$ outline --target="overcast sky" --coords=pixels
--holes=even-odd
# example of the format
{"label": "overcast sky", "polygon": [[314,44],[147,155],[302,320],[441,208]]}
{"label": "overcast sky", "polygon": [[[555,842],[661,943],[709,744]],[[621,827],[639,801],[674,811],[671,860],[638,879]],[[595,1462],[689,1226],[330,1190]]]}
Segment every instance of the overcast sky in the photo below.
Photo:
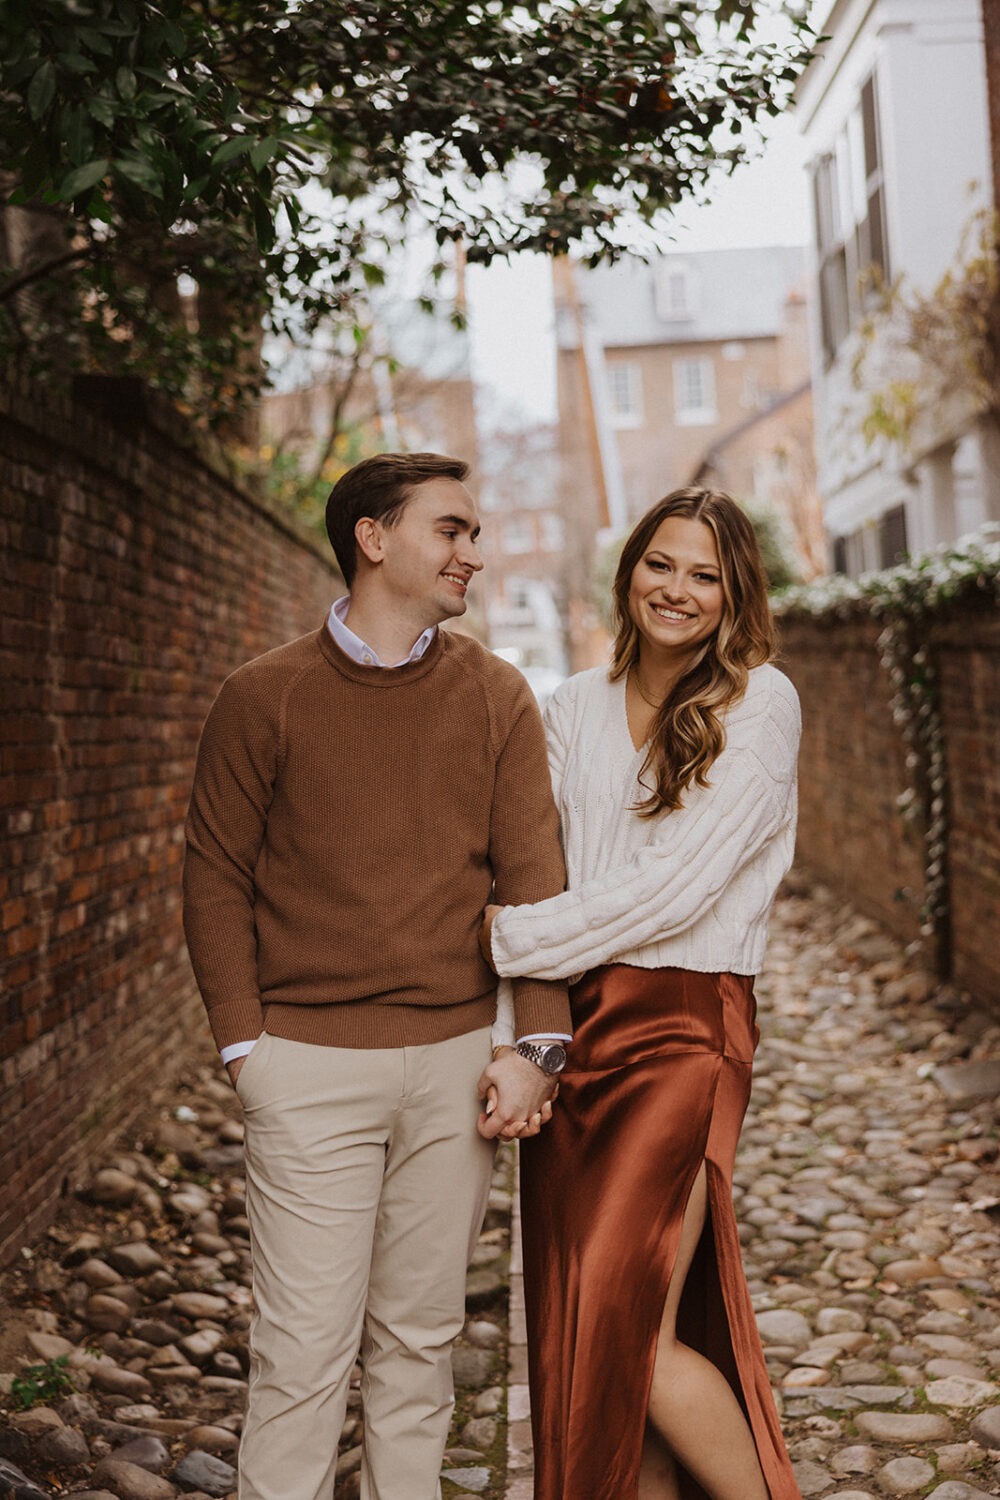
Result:
{"label": "overcast sky", "polygon": [[[490,426],[551,420],[554,416],[554,353],[550,266],[541,256],[521,256],[488,268],[470,267],[468,278],[474,378],[481,385],[480,408]],[[668,249],[681,251],[809,243],[808,183],[804,168],[804,147],[793,119],[785,114],[774,122],[761,157],[719,180],[709,204],[688,206],[678,211]]]}

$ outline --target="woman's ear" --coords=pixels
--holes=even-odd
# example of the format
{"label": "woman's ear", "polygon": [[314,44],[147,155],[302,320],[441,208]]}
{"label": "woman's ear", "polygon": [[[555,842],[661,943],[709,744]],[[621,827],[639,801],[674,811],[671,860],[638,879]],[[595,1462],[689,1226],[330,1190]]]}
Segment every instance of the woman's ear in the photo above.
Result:
{"label": "woman's ear", "polygon": [[369,517],[362,517],[355,525],[354,534],[358,546],[368,562],[375,564],[381,561],[384,554],[381,526],[377,521]]}

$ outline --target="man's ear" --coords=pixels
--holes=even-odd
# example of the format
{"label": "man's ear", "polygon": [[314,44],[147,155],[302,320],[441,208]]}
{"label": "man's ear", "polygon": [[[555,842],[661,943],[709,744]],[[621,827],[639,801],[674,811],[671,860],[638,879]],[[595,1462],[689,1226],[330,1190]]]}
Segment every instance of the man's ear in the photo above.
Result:
{"label": "man's ear", "polygon": [[358,548],[369,563],[376,564],[382,560],[384,555],[382,528],[379,522],[369,517],[363,517],[355,524],[354,533]]}

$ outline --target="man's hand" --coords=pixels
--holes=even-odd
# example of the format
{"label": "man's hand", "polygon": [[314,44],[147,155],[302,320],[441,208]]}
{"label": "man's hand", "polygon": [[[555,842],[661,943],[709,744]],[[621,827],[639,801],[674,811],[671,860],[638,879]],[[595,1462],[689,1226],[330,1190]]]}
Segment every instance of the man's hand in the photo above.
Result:
{"label": "man's hand", "polygon": [[506,1140],[521,1139],[537,1134],[543,1124],[551,1118],[552,1104],[558,1089],[556,1080],[547,1076],[533,1063],[517,1054],[513,1048],[501,1048],[497,1057],[485,1068],[478,1085],[479,1095],[487,1101],[487,1108],[479,1115],[478,1132],[487,1139],[501,1138]]}
{"label": "man's hand", "polygon": [[246,1055],[236,1058],[232,1060],[225,1065],[232,1085],[235,1087],[239,1074],[246,1060]]}
{"label": "man's hand", "polygon": [[483,956],[492,969],[493,967],[491,944],[491,935],[493,922],[498,913],[504,910],[502,906],[495,904],[488,904],[485,909],[483,920],[479,934],[479,945]]}

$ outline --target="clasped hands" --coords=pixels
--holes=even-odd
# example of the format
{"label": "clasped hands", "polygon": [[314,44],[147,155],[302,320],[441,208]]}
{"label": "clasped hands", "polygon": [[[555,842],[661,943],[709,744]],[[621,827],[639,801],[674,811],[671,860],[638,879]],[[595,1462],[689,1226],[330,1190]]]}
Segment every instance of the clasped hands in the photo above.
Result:
{"label": "clasped hands", "polygon": [[[538,1134],[541,1128],[552,1117],[552,1103],[558,1092],[558,1083],[544,1074],[535,1064],[520,1055],[511,1047],[498,1047],[491,1063],[485,1068],[477,1086],[479,1095],[486,1102],[477,1122],[479,1133],[487,1139],[523,1139]],[[480,949],[492,968],[490,937],[493,920],[502,907],[489,904],[486,908],[479,937]]]}

